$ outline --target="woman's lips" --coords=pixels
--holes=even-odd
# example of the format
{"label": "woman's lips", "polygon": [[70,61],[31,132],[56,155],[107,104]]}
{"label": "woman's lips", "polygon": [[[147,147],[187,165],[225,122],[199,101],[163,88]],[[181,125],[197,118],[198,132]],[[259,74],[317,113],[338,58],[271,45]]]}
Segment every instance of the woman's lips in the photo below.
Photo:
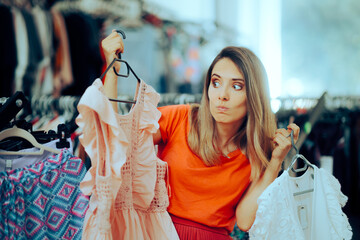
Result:
{"label": "woman's lips", "polygon": [[217,107],[218,111],[223,112],[227,111],[228,109],[228,108],[221,106],[219,106]]}

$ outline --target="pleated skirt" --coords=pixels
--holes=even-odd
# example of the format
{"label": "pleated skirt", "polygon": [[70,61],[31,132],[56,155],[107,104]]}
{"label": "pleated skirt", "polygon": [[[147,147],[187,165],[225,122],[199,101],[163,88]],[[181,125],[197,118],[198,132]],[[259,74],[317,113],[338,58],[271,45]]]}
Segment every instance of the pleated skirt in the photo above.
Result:
{"label": "pleated skirt", "polygon": [[226,228],[219,228],[211,227],[182,218],[172,215],[170,215],[179,236],[180,240],[232,240]]}

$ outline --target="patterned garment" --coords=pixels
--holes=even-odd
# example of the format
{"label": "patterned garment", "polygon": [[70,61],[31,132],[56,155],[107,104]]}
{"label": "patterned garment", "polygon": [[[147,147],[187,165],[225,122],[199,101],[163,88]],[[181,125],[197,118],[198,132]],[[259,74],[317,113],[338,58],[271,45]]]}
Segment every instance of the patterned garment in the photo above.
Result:
{"label": "patterned garment", "polygon": [[85,175],[86,169],[81,159],[72,155],[68,149],[64,149],[60,154],[54,155],[35,164],[22,168],[0,172],[0,239],[6,240],[9,239],[81,239],[83,222],[84,217],[88,208],[89,198],[81,193],[79,184]]}

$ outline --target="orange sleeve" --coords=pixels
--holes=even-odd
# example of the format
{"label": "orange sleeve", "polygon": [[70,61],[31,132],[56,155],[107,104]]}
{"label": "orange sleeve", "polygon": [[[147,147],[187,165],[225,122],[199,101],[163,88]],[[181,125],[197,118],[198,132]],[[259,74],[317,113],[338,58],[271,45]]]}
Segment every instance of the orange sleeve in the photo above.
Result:
{"label": "orange sleeve", "polygon": [[188,117],[188,112],[190,108],[190,105],[171,105],[167,106],[159,107],[158,109],[161,113],[161,117],[159,121],[161,135],[163,143],[167,143],[175,131],[176,131],[178,126],[183,119]]}

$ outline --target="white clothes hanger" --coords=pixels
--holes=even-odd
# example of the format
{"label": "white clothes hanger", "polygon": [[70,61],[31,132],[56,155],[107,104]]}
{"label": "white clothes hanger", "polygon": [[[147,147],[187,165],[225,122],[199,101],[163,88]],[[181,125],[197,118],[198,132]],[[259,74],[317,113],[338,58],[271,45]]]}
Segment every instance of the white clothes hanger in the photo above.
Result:
{"label": "white clothes hanger", "polygon": [[31,133],[23,129],[22,129],[15,126],[14,127],[7,129],[4,130],[0,132],[0,141],[12,137],[18,137],[24,139],[33,145],[33,147],[39,148],[39,151],[35,152],[19,151],[0,151],[0,155],[42,155],[44,151],[48,151],[57,154],[59,154],[61,151],[58,149],[53,148],[40,144]]}
{"label": "white clothes hanger", "polygon": [[[298,173],[306,171],[309,167],[313,169],[314,169],[314,165],[309,162],[303,155],[299,153],[299,149],[296,146],[294,142],[294,138],[293,133],[294,135],[293,129],[290,134],[291,138],[292,147],[295,149],[296,153],[292,159],[291,163],[288,168],[287,171],[291,170],[296,173]],[[292,195],[296,196],[311,192],[315,191],[314,190],[314,188],[311,188],[303,191],[297,192],[296,192]],[[304,167],[300,168],[294,168],[294,166],[298,159],[302,159],[304,162]],[[312,177],[313,179],[313,175],[311,175]]]}

